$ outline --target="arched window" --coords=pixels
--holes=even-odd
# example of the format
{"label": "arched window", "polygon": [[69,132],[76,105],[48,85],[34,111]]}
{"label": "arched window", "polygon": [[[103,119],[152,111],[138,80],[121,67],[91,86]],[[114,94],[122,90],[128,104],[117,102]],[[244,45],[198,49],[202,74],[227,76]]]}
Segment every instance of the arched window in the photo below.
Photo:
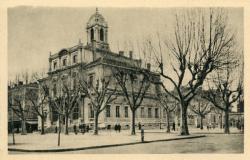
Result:
{"label": "arched window", "polygon": [[102,28],[100,30],[100,40],[103,41],[104,41],[104,32]]}
{"label": "arched window", "polygon": [[93,27],[90,32],[91,32],[91,41],[94,40],[94,32]]}
{"label": "arched window", "polygon": [[67,64],[67,59],[63,59],[63,66],[66,66]]}
{"label": "arched window", "polygon": [[73,58],[73,63],[77,63],[77,55],[74,55]]}

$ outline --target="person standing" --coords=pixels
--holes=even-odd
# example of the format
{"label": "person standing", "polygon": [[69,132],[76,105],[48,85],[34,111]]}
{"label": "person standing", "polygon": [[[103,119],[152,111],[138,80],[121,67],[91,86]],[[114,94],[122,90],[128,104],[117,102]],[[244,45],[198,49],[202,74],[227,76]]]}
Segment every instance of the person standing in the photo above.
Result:
{"label": "person standing", "polygon": [[139,121],[138,125],[138,129],[141,130],[141,123]]}
{"label": "person standing", "polygon": [[119,123],[118,126],[118,130],[120,134],[121,129],[121,125]]}
{"label": "person standing", "polygon": [[75,135],[77,134],[77,131],[75,123],[73,127]]}
{"label": "person standing", "polygon": [[175,131],[175,122],[173,122],[172,126],[172,130]]}

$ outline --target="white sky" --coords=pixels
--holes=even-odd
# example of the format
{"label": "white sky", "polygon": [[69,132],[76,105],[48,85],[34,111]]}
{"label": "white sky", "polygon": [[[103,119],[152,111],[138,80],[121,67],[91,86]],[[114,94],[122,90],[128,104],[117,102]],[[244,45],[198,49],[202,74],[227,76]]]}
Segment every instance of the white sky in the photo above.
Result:
{"label": "white sky", "polygon": [[[8,9],[8,67],[9,79],[13,79],[17,74],[27,70],[31,72],[35,71],[48,70],[48,62],[49,52],[55,53],[61,49],[70,47],[76,45],[80,39],[85,44],[87,39],[85,27],[90,16],[95,12],[95,8],[60,8],[38,7],[16,7]],[[173,8],[99,8],[99,12],[103,15],[109,26],[108,36],[108,40],[112,51],[117,52],[118,48],[123,51],[126,47],[126,42],[132,41],[133,43],[141,40],[156,34],[156,32],[163,33],[167,36],[173,28],[174,20],[174,12],[177,10]],[[239,8],[228,8],[229,25],[237,34],[238,44],[243,46],[243,9]],[[183,8],[178,10],[184,10]]]}

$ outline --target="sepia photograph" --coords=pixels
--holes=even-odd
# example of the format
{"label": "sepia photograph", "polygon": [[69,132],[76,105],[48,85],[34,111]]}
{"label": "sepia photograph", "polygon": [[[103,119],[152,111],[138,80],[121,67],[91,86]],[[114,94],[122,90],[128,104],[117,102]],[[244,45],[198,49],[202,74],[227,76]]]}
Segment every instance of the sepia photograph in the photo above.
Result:
{"label": "sepia photograph", "polygon": [[101,7],[97,6],[89,7],[45,7],[28,5],[7,8],[7,30],[8,78],[7,112],[6,129],[8,133],[7,147],[9,155],[38,154],[155,154],[244,154],[244,24],[244,7],[164,7],[160,8],[152,7]]}

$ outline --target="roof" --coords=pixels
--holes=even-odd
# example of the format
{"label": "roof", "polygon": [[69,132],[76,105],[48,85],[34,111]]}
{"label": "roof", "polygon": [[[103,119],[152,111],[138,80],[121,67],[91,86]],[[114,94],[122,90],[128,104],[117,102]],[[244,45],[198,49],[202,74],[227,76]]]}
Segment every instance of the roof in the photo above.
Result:
{"label": "roof", "polygon": [[96,11],[93,15],[91,15],[87,23],[87,28],[91,27],[95,25],[100,25],[106,27],[107,27],[107,23],[104,18],[99,12],[97,8]]}

